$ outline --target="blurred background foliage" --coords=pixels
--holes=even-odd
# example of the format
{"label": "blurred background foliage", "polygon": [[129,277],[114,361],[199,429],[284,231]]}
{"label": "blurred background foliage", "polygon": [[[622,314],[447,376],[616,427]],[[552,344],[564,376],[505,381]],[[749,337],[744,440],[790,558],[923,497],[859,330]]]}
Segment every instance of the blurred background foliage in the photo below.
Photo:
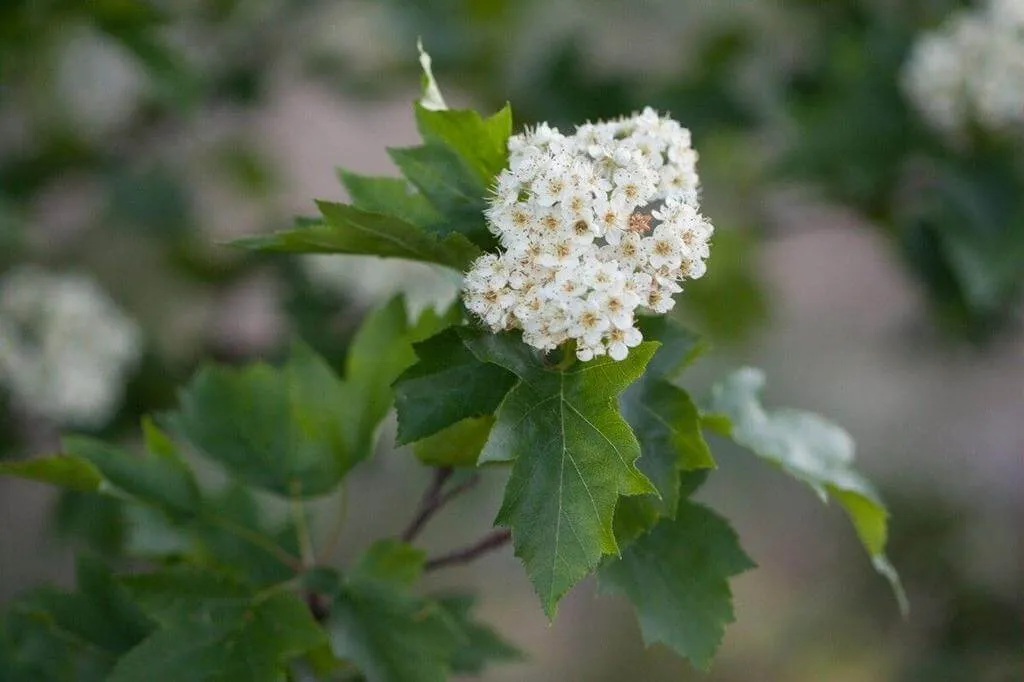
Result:
{"label": "blurred background foliage", "polygon": [[[363,150],[403,142],[419,72],[414,43],[422,36],[441,84],[459,101],[490,112],[510,100],[518,127],[545,120],[562,127],[654,105],[691,127],[701,159],[705,211],[717,225],[711,268],[680,297],[678,313],[734,358],[757,357],[772,373],[790,374],[789,395],[824,400],[840,423],[880,386],[907,397],[983,366],[994,376],[967,396],[958,429],[984,429],[985,415],[1018,413],[988,430],[984,438],[942,443],[996,478],[1022,474],[1024,393],[1001,382],[1024,381],[1020,355],[1021,288],[1024,284],[1024,157],[1020,141],[975,132],[969,144],[953,144],[930,130],[906,101],[898,75],[917,36],[968,4],[946,0],[804,0],[703,3],[597,0],[184,0],[9,0],[0,5],[0,299],[5,275],[31,263],[53,273],[88,273],[138,326],[144,339],[116,412],[89,430],[130,439],[142,414],[172,406],[177,388],[205,356],[232,362],[279,356],[296,333],[337,364],[365,307],[396,289],[450,296],[451,288],[413,269],[340,259],[333,275],[305,260],[259,257],[219,246],[230,237],[283,225],[336,183],[304,171],[310,145],[290,153],[288,132],[311,124],[308,102],[356,122],[340,129],[317,128],[313,144],[335,164],[375,173],[387,168],[352,151],[370,133]],[[894,516],[893,559],[904,575],[915,609],[909,624],[897,621],[885,590],[858,561],[820,560],[812,566],[837,571],[817,587],[791,584],[787,604],[770,601],[771,582],[743,583],[739,630],[710,679],[747,680],[751,664],[765,680],[954,680],[990,682],[1020,679],[1024,564],[1016,516],[1024,511],[1019,491],[993,493],[983,504],[938,475],[910,475],[934,464],[932,441],[916,432],[898,436],[900,407],[884,419],[855,422],[902,467],[867,460],[886,483]],[[840,358],[807,351],[858,333],[804,311],[805,328],[786,334],[794,305],[779,294],[826,280],[833,263],[847,260],[845,237],[800,246],[818,233],[870,235],[881,245],[875,261],[899,263],[896,285],[872,285],[867,268],[862,311],[911,291],[911,321],[879,341],[883,350]],[[116,503],[66,495],[56,501],[46,528],[77,546],[116,558],[139,526]],[[0,391],[0,456],[16,457],[53,448],[61,420],[23,403],[14,390]],[[40,574],[31,554],[14,556],[36,526],[4,523],[0,564],[0,600],[10,600],[38,576],[67,580],[67,558]],[[743,496],[768,504],[755,473],[733,464],[738,487],[708,493],[746,519],[748,532],[760,533],[765,512]],[[821,543],[839,558],[856,548],[830,546],[821,528],[766,525],[765,533],[802,548]],[[833,394],[814,389],[834,374],[841,376],[914,373],[916,384],[839,383]],[[635,642],[590,671],[585,679],[614,679],[636,662]],[[38,491],[0,482],[5,511],[31,507]],[[761,565],[776,563],[817,584],[821,577],[786,563],[790,551],[762,548]],[[689,675],[654,655],[649,680]],[[542,656],[530,679],[558,679],[559,666]],[[917,413],[918,430],[944,419],[939,407]],[[579,640],[550,655],[571,661],[581,651]],[[794,285],[779,284],[778,270],[807,274]],[[782,505],[779,518],[802,522],[800,508]],[[494,623],[522,617],[494,605]],[[928,356],[923,366],[905,358],[908,346]],[[829,589],[826,614],[812,602]],[[412,465],[390,465],[421,482]],[[413,491],[407,482],[380,497]],[[766,618],[765,605],[784,609]]]}

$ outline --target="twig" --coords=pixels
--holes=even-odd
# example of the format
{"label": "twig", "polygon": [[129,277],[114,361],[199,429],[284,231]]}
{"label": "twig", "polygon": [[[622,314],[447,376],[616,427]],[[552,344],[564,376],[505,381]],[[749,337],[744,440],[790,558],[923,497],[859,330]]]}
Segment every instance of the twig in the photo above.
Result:
{"label": "twig", "polygon": [[475,474],[446,492],[442,493],[444,485],[453,473],[453,469],[449,467],[435,469],[434,478],[430,486],[425,492],[416,515],[402,534],[401,539],[405,542],[412,542],[419,534],[431,518],[445,505],[451,500],[475,485],[479,481],[479,476]]}
{"label": "twig", "polygon": [[511,538],[511,531],[506,528],[493,531],[477,542],[464,548],[452,552],[429,560],[424,564],[424,571],[427,572],[453,565],[458,565],[468,563],[485,554],[501,547],[508,543]]}

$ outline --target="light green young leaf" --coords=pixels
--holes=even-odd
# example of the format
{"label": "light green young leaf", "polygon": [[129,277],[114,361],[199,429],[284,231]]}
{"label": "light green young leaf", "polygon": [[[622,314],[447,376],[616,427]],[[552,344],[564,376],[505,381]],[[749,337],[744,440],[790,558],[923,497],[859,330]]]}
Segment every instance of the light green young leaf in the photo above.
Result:
{"label": "light green young leaf", "polygon": [[621,495],[637,495],[656,492],[651,483],[635,466],[641,450],[631,430],[616,408],[617,395],[640,376],[658,346],[648,342],[637,347],[620,363],[605,357],[564,370],[545,366],[535,352],[514,335],[474,334],[466,332],[463,339],[480,360],[497,364],[516,374],[519,380],[503,402],[481,458],[481,462],[512,461],[512,473],[495,523],[511,527],[516,555],[522,559],[547,614],[553,618],[559,599],[577,582],[596,567],[602,555],[619,551],[612,526],[615,505]]}
{"label": "light green young leaf", "polygon": [[453,672],[464,675],[480,675],[489,664],[514,662],[523,660],[524,656],[521,651],[503,639],[490,627],[476,620],[472,615],[476,599],[469,595],[454,595],[438,599],[438,603],[450,620],[463,635],[465,642],[453,655],[451,665]]}
{"label": "light green young leaf", "polygon": [[871,556],[875,568],[890,581],[902,610],[906,613],[907,603],[898,576],[884,554],[887,537],[887,511],[872,485],[852,468],[854,457],[854,444],[850,435],[839,426],[813,413],[789,409],[767,412],[758,399],[765,382],[763,371],[748,367],[736,371],[713,387],[710,413],[727,417],[731,423],[729,438],[776,465],[795,478],[808,484],[825,503],[830,494],[837,498],[849,516],[861,541]]}
{"label": "light green young leaf", "polygon": [[119,660],[108,682],[169,682],[183,680],[199,682],[235,682],[239,680],[258,682],[281,682],[289,662],[325,643],[326,635],[313,619],[307,606],[297,595],[281,590],[254,594],[240,585],[211,573],[193,569],[170,569],[159,573],[130,578],[124,581],[135,598],[160,626],[153,634]]}
{"label": "light green young leaf", "polygon": [[467,347],[456,329],[451,328],[414,346],[419,361],[404,372],[394,384],[395,404],[398,416],[397,443],[403,444],[419,440],[465,419],[490,415],[494,412],[515,381],[515,375],[497,365],[480,361]]}
{"label": "light green young leaf", "polygon": [[474,467],[488,439],[495,420],[493,414],[482,417],[464,419],[432,435],[417,441],[413,445],[414,454],[424,464],[435,467]]}
{"label": "light green young leaf", "polygon": [[62,440],[62,450],[69,455],[90,461],[110,484],[147,504],[153,505],[176,517],[192,517],[198,512],[201,504],[201,495],[193,473],[172,442],[149,421],[143,423],[147,452],[141,457],[99,440],[82,437],[69,437]]}
{"label": "light green young leaf", "polygon": [[425,309],[414,324],[410,326],[404,300],[400,297],[395,297],[382,307],[370,313],[353,339],[346,360],[346,387],[349,397],[346,411],[349,421],[348,427],[357,437],[354,443],[355,450],[368,454],[374,443],[377,428],[389,411],[394,401],[393,383],[415,360],[414,345],[450,324],[456,311],[452,310],[439,314],[431,309]]}
{"label": "light green young leaf", "polygon": [[241,247],[259,251],[294,253],[336,253],[399,258],[438,264],[463,272],[481,252],[462,234],[448,234],[443,239],[397,217],[364,211],[349,205],[318,201],[324,222],[303,225],[291,230],[281,231],[267,235],[259,235],[236,240],[233,244]]}
{"label": "light green young leaf", "polygon": [[734,620],[729,578],[755,566],[741,549],[735,534],[726,521],[703,506],[683,501],[674,518],[663,518],[651,531],[628,546],[620,557],[607,560],[598,573],[601,591],[624,594],[635,605],[645,644],[664,643],[702,669],[707,669],[723,637],[725,625]]}
{"label": "light green young leaf", "polygon": [[103,481],[103,477],[99,470],[89,461],[81,457],[62,454],[45,457],[37,457],[25,460],[0,462],[0,475],[12,476],[47,483],[71,490],[89,492],[97,490]]}

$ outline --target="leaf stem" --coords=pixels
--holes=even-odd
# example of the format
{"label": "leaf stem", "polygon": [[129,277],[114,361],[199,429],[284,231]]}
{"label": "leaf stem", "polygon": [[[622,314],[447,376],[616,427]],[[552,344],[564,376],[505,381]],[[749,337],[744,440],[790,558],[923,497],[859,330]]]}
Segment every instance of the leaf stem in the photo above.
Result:
{"label": "leaf stem", "polygon": [[405,542],[410,543],[416,538],[432,517],[452,499],[474,486],[479,481],[479,475],[475,474],[460,483],[447,492],[441,493],[444,485],[454,472],[453,467],[442,467],[435,469],[433,481],[423,495],[416,515],[402,534],[401,539]]}
{"label": "leaf stem", "polygon": [[469,563],[483,555],[500,548],[509,542],[511,538],[511,531],[507,529],[496,529],[475,543],[444,555],[427,560],[424,566],[424,571],[427,572],[454,565],[460,565]]}
{"label": "leaf stem", "polygon": [[302,562],[273,541],[258,532],[252,530],[230,519],[213,514],[208,513],[203,516],[212,523],[218,525],[227,531],[257,547],[263,549],[297,573],[304,570]]}
{"label": "leaf stem", "polygon": [[338,495],[338,506],[333,525],[328,535],[321,551],[321,557],[325,560],[329,562],[338,547],[345,524],[347,516],[348,498],[346,485],[342,485],[339,490]]}
{"label": "leaf stem", "polygon": [[311,536],[307,520],[305,507],[301,499],[301,483],[296,480],[292,482],[290,504],[291,512],[296,528],[296,532],[301,554],[301,565],[302,569],[310,568],[316,564],[316,560]]}

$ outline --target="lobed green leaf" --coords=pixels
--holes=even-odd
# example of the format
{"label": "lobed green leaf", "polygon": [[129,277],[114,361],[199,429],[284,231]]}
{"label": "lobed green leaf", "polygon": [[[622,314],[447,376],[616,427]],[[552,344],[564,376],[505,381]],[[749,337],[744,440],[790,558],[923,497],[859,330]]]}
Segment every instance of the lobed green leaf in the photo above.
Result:
{"label": "lobed green leaf", "polygon": [[399,258],[437,264],[464,272],[481,251],[461,234],[448,234],[443,239],[397,217],[365,211],[349,205],[320,201],[318,205],[324,221],[303,225],[295,228],[270,234],[247,237],[232,243],[237,246],[259,251],[291,253],[336,253]]}
{"label": "lobed green leaf", "polygon": [[836,497],[849,516],[861,541],[871,556],[875,568],[890,581],[902,611],[907,611],[907,603],[898,576],[884,554],[887,537],[887,511],[872,485],[852,468],[854,457],[854,443],[849,434],[839,426],[813,413],[796,410],[765,411],[758,396],[765,382],[763,371],[748,367],[736,371],[713,387],[710,409],[721,429],[723,416],[728,418],[731,428],[728,434],[733,440],[812,488],[825,503],[830,495]]}
{"label": "lobed green leaf", "polygon": [[601,591],[624,594],[635,605],[646,645],[662,642],[701,668],[707,669],[721,641],[725,626],[734,620],[731,593],[727,579],[756,566],[741,549],[735,533],[724,519],[703,506],[689,502],[682,502],[673,518],[664,518],[648,533],[640,537],[623,551],[620,557],[607,560],[598,573]]}
{"label": "lobed green leaf", "polygon": [[641,450],[630,428],[617,411],[615,401],[624,388],[639,377],[658,346],[654,343],[641,344],[621,363],[604,357],[565,370],[548,366],[516,336],[465,332],[463,336],[468,346],[479,359],[499,365],[516,374],[519,380],[498,409],[497,419],[481,457],[481,462],[512,461],[512,473],[495,523],[511,527],[516,555],[522,559],[547,614],[553,617],[558,601],[572,586],[596,567],[602,555],[618,552],[612,522],[619,495],[637,495],[656,492],[650,481],[635,466]]}
{"label": "lobed green leaf", "polygon": [[499,366],[479,360],[466,346],[456,329],[451,328],[414,346],[419,361],[401,374],[394,386],[398,425],[397,443],[403,444],[422,439],[465,419],[492,415],[515,381],[515,375]]}

